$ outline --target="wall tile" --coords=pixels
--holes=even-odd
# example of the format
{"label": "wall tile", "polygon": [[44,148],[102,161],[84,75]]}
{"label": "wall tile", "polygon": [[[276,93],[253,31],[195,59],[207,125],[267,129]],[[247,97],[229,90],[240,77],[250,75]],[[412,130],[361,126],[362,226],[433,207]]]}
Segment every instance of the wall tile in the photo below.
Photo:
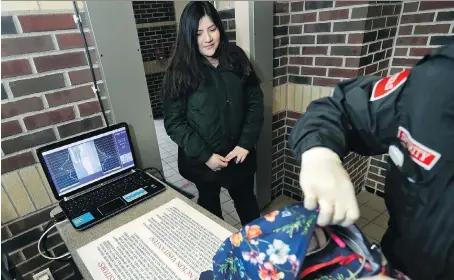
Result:
{"label": "wall tile", "polygon": [[20,176],[31,198],[34,203],[36,208],[39,209],[43,208],[51,204],[51,201],[48,195],[42,182],[39,174],[35,166],[30,166],[19,171]]}
{"label": "wall tile", "polygon": [[311,96],[311,101],[315,100],[320,98],[320,91],[321,87],[315,86],[312,87]]}
{"label": "wall tile", "polygon": [[294,111],[295,105],[295,97],[294,93],[295,89],[295,85],[293,84],[288,84],[287,87],[287,105],[286,109],[289,110]]}
{"label": "wall tile", "polygon": [[295,111],[300,113],[302,112],[302,108],[303,92],[303,85],[295,84]]}
{"label": "wall tile", "polygon": [[52,190],[51,191],[50,186],[42,168],[40,164],[36,165],[37,170],[40,176],[41,181],[51,201],[51,203],[55,203],[58,202],[54,197]]}
{"label": "wall tile", "polygon": [[17,172],[12,172],[2,176],[2,184],[5,190],[8,194],[14,205],[19,215],[23,216],[36,210]]}
{"label": "wall tile", "polygon": [[281,90],[280,89],[281,93],[281,96],[280,94],[281,100],[281,109],[284,110],[285,110],[287,106],[286,101],[287,88],[287,84],[284,84],[280,86]]}
{"label": "wall tile", "polygon": [[307,107],[310,103],[312,100],[311,96],[312,86],[306,85],[302,85],[302,93],[303,97],[302,106],[302,112],[305,112]]}
{"label": "wall tile", "polygon": [[[2,224],[3,224],[18,217],[18,215],[11,202],[5,192],[3,188],[2,187],[1,194],[1,220]],[[3,233],[3,228],[2,231]]]}

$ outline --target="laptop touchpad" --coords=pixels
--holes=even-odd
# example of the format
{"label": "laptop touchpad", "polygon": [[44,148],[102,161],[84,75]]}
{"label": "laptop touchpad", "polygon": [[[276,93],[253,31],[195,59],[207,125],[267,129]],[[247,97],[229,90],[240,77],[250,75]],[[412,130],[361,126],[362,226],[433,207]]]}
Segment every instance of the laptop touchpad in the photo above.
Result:
{"label": "laptop touchpad", "polygon": [[98,207],[98,211],[105,216],[121,208],[127,204],[122,200],[119,198],[117,198]]}

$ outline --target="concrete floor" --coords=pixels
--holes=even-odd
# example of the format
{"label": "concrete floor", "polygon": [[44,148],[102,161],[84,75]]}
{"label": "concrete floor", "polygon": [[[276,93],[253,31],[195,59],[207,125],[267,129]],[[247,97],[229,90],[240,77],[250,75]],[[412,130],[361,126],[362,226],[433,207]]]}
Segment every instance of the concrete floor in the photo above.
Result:
{"label": "concrete floor", "polygon": [[[370,241],[375,243],[379,243],[387,227],[389,216],[384,203],[383,199],[363,190],[357,197],[360,208],[361,216],[357,223],[363,232]],[[197,201],[198,195],[198,191],[193,183],[185,179],[179,174],[177,160],[177,146],[170,138],[165,131],[162,119],[157,119],[155,124],[164,173],[167,180],[177,186],[195,195],[194,201]],[[226,190],[222,189],[220,196],[221,206],[223,213],[224,220],[236,228],[240,228],[241,226],[238,215],[235,209],[231,198]],[[279,209],[285,206],[297,202],[283,195],[274,200],[263,212],[263,214]]]}

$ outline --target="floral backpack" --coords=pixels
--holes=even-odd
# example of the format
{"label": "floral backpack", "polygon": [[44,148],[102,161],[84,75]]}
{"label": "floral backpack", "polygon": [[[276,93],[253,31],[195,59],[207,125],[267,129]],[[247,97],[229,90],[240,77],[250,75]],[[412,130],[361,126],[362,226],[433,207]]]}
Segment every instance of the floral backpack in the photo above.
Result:
{"label": "floral backpack", "polygon": [[363,277],[383,274],[397,279],[408,280],[402,273],[392,270],[382,253],[378,245],[371,245],[356,226],[345,227],[333,226],[321,228],[316,226],[318,212],[305,209],[302,204],[295,204],[270,213],[252,222],[230,237],[221,245],[213,259],[213,271],[202,272],[200,280],[225,279],[252,279],[269,280],[292,279],[343,280],[357,279]]}

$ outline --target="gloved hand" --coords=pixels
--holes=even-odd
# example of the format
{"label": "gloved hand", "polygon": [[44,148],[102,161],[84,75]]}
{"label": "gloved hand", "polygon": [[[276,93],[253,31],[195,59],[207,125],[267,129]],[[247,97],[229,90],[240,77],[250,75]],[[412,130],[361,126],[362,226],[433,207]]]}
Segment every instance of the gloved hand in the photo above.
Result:
{"label": "gloved hand", "polygon": [[325,226],[331,224],[335,224],[343,226],[348,226],[354,224],[359,217],[359,209],[355,195],[354,188],[346,171],[343,167],[340,159],[337,154],[327,148],[321,147],[315,147],[308,150],[302,154],[302,163],[300,175],[300,183],[304,196],[304,207],[310,210],[315,209],[318,205],[320,210],[317,222],[318,226]]}

